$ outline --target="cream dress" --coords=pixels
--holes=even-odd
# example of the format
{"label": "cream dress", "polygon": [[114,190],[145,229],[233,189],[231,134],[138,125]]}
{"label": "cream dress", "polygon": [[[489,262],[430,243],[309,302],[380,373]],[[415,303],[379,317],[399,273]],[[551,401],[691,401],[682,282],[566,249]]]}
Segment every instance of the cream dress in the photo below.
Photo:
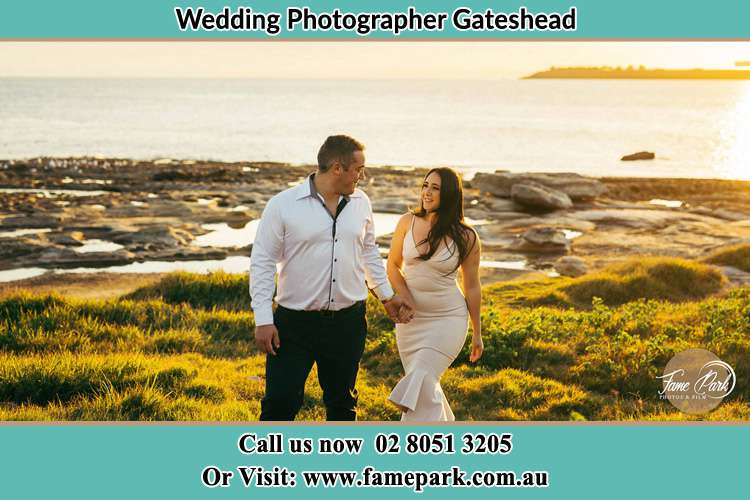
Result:
{"label": "cream dress", "polygon": [[457,274],[458,252],[451,240],[452,254],[444,243],[428,261],[420,260],[413,234],[414,216],[412,226],[404,239],[403,247],[404,277],[415,303],[415,315],[409,323],[396,325],[397,344],[405,375],[392,390],[389,400],[409,409],[402,414],[401,421],[454,421],[454,415],[440,385],[440,378],[461,351],[466,338],[468,327],[468,311],[466,301],[456,281]]}

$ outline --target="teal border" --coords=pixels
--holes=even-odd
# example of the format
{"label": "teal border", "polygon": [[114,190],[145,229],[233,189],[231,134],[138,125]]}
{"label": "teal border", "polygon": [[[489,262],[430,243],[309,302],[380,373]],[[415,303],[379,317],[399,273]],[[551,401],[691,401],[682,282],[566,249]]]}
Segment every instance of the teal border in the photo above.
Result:
{"label": "teal border", "polygon": [[[194,1],[134,0],[119,2],[96,0],[39,0],[28,2],[6,0],[0,7],[0,39],[11,40],[74,39],[97,39],[116,40],[139,39],[191,40],[204,39],[295,40],[497,40],[509,39],[540,40],[550,39],[561,40],[601,39],[616,40],[642,39],[665,40],[683,39],[750,40],[750,3],[746,0],[721,0],[714,2],[691,0],[562,0],[431,1],[353,0],[336,2],[328,0],[282,1],[256,0],[241,1],[199,0]],[[285,12],[288,6],[307,6],[316,12],[330,12],[337,8],[349,12],[403,12],[411,5],[421,12],[451,12],[459,6],[467,6],[476,11],[515,12],[521,5],[533,12],[567,12],[572,5],[578,10],[578,26],[575,32],[507,32],[500,31],[478,32],[459,32],[449,25],[442,32],[407,32],[397,37],[387,33],[374,33],[364,38],[352,32],[304,32],[297,30],[272,37],[262,32],[180,32],[174,13],[174,6],[202,6],[211,12],[218,12],[225,6],[245,6],[261,12]]]}
{"label": "teal border", "polygon": [[[750,445],[750,425],[505,425],[501,422],[494,425],[417,426],[369,425],[302,426],[220,425],[104,425],[100,424],[78,425],[0,426],[2,498],[35,499],[64,498],[88,499],[209,498],[251,498],[274,499],[301,498],[413,498],[422,495],[431,498],[535,498],[631,500],[641,498],[736,498],[746,494],[747,450]],[[456,465],[466,470],[548,470],[551,484],[545,489],[473,488],[430,488],[419,495],[406,488],[305,488],[299,485],[288,489],[243,487],[237,476],[229,488],[207,488],[200,483],[200,472],[209,464],[228,470],[238,466],[260,465],[270,470],[275,464],[294,470],[358,470],[370,464],[380,470],[441,470]],[[372,442],[378,432],[397,433],[403,438],[409,432],[454,433],[458,445],[463,432],[513,433],[513,451],[507,455],[387,455],[376,455]],[[293,455],[242,455],[236,446],[240,436],[249,431],[262,436],[279,431],[286,437],[363,437],[363,452],[355,456]]]}

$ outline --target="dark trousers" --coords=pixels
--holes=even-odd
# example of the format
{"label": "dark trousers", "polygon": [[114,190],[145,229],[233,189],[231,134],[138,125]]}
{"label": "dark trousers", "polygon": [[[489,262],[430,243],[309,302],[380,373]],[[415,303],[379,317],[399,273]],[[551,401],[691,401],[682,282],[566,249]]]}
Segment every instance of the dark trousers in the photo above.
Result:
{"label": "dark trousers", "polygon": [[295,311],[279,306],[274,314],[274,322],[279,334],[281,346],[275,355],[268,354],[266,360],[266,392],[261,404],[260,421],[290,421],[294,420],[303,403],[305,383],[314,363],[317,364],[318,376],[326,409],[327,420],[340,421],[356,421],[357,392],[355,386],[360,359],[363,353],[367,327],[365,316],[365,303],[361,302],[342,312],[330,314],[314,312]]}

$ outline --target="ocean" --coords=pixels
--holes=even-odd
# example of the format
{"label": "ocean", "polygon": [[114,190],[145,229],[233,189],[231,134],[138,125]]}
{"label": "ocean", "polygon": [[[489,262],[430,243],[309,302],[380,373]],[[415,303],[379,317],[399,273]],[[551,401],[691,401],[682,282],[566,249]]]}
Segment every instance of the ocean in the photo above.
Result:
{"label": "ocean", "polygon": [[[724,81],[524,80],[468,81],[320,80],[156,79],[5,79],[0,79],[0,159],[45,156],[102,156],[143,159],[165,158],[315,163],[317,149],[328,134],[347,133],[366,143],[369,165],[424,166],[449,165],[468,173],[496,170],[581,173],[587,175],[750,179],[750,82]],[[620,156],[644,150],[656,152],[655,161],[621,162]]]}

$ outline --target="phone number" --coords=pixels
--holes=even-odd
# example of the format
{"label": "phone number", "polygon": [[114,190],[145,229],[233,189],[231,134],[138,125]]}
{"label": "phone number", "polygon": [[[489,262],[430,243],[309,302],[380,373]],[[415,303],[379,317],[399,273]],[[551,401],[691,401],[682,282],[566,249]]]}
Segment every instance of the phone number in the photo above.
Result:
{"label": "phone number", "polygon": [[[455,435],[448,433],[410,433],[402,438],[399,434],[391,433],[379,433],[375,438],[374,444],[377,454],[398,454],[402,452],[409,454],[452,454],[456,453]],[[499,434],[493,433],[488,434],[482,433],[464,433],[461,438],[460,454],[498,454],[502,455],[509,454],[513,448],[511,432]]]}

